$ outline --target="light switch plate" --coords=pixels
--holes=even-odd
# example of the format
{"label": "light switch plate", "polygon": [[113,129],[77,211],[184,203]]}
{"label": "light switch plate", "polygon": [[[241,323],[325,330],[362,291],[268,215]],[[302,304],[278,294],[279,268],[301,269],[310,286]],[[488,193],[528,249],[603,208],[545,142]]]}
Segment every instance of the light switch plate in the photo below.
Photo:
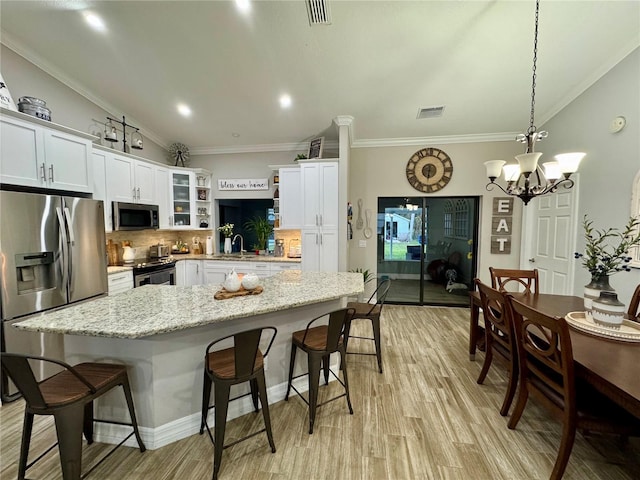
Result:
{"label": "light switch plate", "polygon": [[359,247],[362,248],[366,248],[367,245],[367,241],[365,240],[359,240]]}

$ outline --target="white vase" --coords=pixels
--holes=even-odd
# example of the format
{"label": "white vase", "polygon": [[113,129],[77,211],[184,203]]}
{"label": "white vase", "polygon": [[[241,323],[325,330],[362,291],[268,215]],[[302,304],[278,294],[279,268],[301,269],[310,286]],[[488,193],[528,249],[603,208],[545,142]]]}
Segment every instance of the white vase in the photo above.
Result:
{"label": "white vase", "polygon": [[232,251],[232,245],[231,238],[229,237],[225,237],[224,248],[224,253],[227,254],[231,253]]}

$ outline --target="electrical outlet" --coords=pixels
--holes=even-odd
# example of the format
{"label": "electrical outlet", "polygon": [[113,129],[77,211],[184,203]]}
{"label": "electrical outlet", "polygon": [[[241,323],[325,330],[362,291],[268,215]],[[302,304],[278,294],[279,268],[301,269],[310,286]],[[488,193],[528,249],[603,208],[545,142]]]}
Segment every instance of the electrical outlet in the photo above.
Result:
{"label": "electrical outlet", "polygon": [[359,247],[362,248],[366,248],[367,245],[367,241],[365,240],[359,240]]}

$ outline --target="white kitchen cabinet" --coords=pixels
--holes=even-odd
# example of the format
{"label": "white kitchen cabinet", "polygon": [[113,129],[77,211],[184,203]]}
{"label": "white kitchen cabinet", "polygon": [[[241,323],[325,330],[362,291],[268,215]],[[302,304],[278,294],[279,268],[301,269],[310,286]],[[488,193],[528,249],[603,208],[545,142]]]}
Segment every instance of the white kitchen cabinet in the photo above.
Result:
{"label": "white kitchen cabinet", "polygon": [[155,197],[159,212],[159,229],[167,229],[171,227],[172,223],[171,194],[170,196],[170,173],[168,168],[162,167],[156,167],[155,172]]}
{"label": "white kitchen cabinet", "polygon": [[131,203],[150,204],[155,204],[155,168],[154,164],[134,159],[126,156],[113,153],[108,153],[107,158],[106,180],[107,190],[107,196],[110,201],[115,201]]}
{"label": "white kitchen cabinet", "polygon": [[338,271],[338,229],[303,229],[302,234],[302,270],[309,271],[313,271],[334,272]]}
{"label": "white kitchen cabinet", "polygon": [[293,167],[289,168],[279,168],[279,185],[278,189],[279,195],[279,229],[302,229],[302,223],[301,186],[301,180],[300,167]]}
{"label": "white kitchen cabinet", "polygon": [[302,241],[302,269],[308,271],[327,271],[332,272],[338,270],[338,224],[339,214],[338,191],[338,163],[334,161],[328,162],[310,162],[301,164],[301,177],[303,212]]}
{"label": "white kitchen cabinet", "polygon": [[198,260],[186,260],[185,279],[185,286],[200,285],[203,283],[203,274],[202,261]]}
{"label": "white kitchen cabinet", "polygon": [[238,261],[226,261],[210,260],[204,262],[204,284],[211,285],[221,285],[224,281],[227,274],[233,270],[238,274],[254,273],[260,278],[266,278],[273,274],[270,262]]}
{"label": "white kitchen cabinet", "polygon": [[286,262],[279,263],[274,262],[270,264],[270,271],[272,276],[278,273],[283,271],[296,270],[301,270],[301,263],[296,263]]}
{"label": "white kitchen cabinet", "polygon": [[171,198],[171,214],[173,217],[172,227],[179,229],[191,229],[195,228],[196,217],[194,212],[195,204],[195,191],[193,188],[195,181],[195,176],[194,172],[182,170],[177,171],[173,170],[170,172],[171,186],[170,190]]}
{"label": "white kitchen cabinet", "polygon": [[303,212],[302,228],[338,228],[339,215],[338,194],[338,162],[332,161],[330,162],[318,162],[302,163],[300,167],[301,181],[301,193]]}
{"label": "white kitchen cabinet", "polygon": [[[0,121],[0,183],[33,187],[46,188],[86,193],[92,193],[93,183],[91,150],[92,146],[92,136],[54,124],[47,126],[41,125],[46,121],[33,119],[26,115],[2,109]],[[28,118],[15,118],[21,115]]]}
{"label": "white kitchen cabinet", "polygon": [[102,200],[104,203],[104,208],[105,232],[111,232],[112,230],[111,206],[107,196],[106,187],[106,153],[98,150],[93,149],[92,155],[93,189],[93,199],[98,200]]}
{"label": "white kitchen cabinet", "polygon": [[108,295],[110,296],[130,290],[134,287],[133,274],[132,269],[127,271],[114,273],[108,275]]}
{"label": "white kitchen cabinet", "polygon": [[203,261],[199,260],[181,260],[176,262],[176,286],[190,286],[203,284],[204,275],[203,272]]}

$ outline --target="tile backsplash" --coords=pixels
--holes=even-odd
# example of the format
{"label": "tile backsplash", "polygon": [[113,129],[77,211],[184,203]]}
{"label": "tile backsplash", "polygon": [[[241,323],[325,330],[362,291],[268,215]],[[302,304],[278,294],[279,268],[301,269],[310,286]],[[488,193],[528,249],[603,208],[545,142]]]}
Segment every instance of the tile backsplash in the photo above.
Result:
{"label": "tile backsplash", "polygon": [[139,231],[122,231],[107,233],[106,236],[107,242],[111,241],[119,246],[119,259],[122,260],[122,242],[127,241],[131,242],[131,246],[138,249],[135,254],[139,259],[148,255],[148,248],[153,245],[162,244],[170,246],[176,244],[179,239],[186,243],[191,247],[194,237],[198,237],[200,241],[204,246],[207,236],[214,234],[212,230],[175,231],[173,230],[143,230]]}

